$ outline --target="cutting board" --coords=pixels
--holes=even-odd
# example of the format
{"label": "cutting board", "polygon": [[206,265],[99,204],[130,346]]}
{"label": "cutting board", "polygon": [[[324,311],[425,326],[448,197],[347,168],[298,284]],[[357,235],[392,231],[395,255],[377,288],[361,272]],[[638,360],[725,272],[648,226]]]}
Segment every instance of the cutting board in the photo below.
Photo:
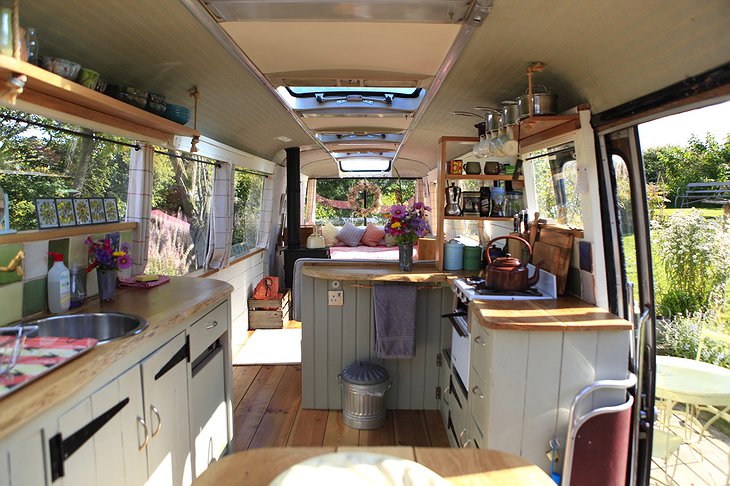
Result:
{"label": "cutting board", "polygon": [[545,226],[540,229],[539,238],[533,248],[533,255],[532,260],[533,264],[545,260],[545,264],[542,268],[556,276],[557,282],[557,289],[558,295],[564,295],[567,287],[567,280],[572,252],[574,237],[570,232],[563,231],[559,229],[555,229]]}

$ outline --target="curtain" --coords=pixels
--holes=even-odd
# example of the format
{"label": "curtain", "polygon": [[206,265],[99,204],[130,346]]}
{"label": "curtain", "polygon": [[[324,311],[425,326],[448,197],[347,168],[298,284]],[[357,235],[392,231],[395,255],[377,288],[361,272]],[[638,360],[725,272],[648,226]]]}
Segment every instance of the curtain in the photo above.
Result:
{"label": "curtain", "polygon": [[137,226],[133,233],[131,249],[132,265],[132,276],[144,273],[148,258],[149,227],[151,214],[151,198],[152,192],[154,147],[143,143],[140,150],[132,149],[130,158],[129,181],[127,203],[127,221],[136,222]]}
{"label": "curtain", "polygon": [[208,245],[206,260],[208,268],[217,269],[227,267],[230,258],[232,241],[234,209],[234,192],[235,176],[233,166],[227,163],[220,163],[215,169],[211,203]]}

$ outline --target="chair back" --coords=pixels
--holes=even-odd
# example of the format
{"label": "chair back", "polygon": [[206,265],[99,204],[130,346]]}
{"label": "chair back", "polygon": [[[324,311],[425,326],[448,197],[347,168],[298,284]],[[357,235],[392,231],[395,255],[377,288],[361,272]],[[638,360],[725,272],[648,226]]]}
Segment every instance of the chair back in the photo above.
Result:
{"label": "chair back", "polygon": [[596,478],[601,478],[601,485],[625,485],[630,445],[631,417],[634,398],[629,394],[625,401],[617,405],[601,407],[580,414],[581,404],[591,398],[595,391],[603,389],[622,389],[627,390],[635,386],[637,381],[635,375],[631,374],[624,380],[598,380],[578,393],[572,404],[569,417],[562,482],[562,486],[596,485]]}
{"label": "chair back", "polygon": [[730,345],[730,335],[724,334],[724,333],[708,329],[704,326],[701,330],[699,340],[697,354],[695,359],[699,361],[701,358],[701,354],[703,350],[704,346],[705,339],[711,339],[722,342],[726,344]]}

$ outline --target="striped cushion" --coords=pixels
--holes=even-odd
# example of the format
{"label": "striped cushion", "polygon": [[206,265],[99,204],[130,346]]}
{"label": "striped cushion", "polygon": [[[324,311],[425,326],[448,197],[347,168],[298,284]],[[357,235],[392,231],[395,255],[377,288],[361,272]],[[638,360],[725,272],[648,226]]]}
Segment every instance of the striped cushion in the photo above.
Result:
{"label": "striped cushion", "polygon": [[361,244],[373,247],[378,246],[380,241],[384,238],[385,232],[380,226],[380,228],[371,223],[367,225],[367,226],[364,234],[361,239]]}
{"label": "striped cushion", "polygon": [[348,246],[354,247],[359,245],[360,241],[362,237],[365,232],[365,228],[356,227],[351,222],[347,222],[340,231],[337,236],[338,240]]}

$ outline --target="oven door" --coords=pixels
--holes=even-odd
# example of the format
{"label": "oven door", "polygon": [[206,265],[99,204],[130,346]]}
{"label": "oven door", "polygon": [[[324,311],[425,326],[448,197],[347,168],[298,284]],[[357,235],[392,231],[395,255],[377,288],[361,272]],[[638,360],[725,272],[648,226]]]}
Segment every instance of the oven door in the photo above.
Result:
{"label": "oven door", "polygon": [[[468,330],[466,317],[454,317],[457,323],[452,330],[452,366],[467,391],[469,389],[470,354],[471,348],[471,339]],[[461,329],[457,332],[457,326]]]}

